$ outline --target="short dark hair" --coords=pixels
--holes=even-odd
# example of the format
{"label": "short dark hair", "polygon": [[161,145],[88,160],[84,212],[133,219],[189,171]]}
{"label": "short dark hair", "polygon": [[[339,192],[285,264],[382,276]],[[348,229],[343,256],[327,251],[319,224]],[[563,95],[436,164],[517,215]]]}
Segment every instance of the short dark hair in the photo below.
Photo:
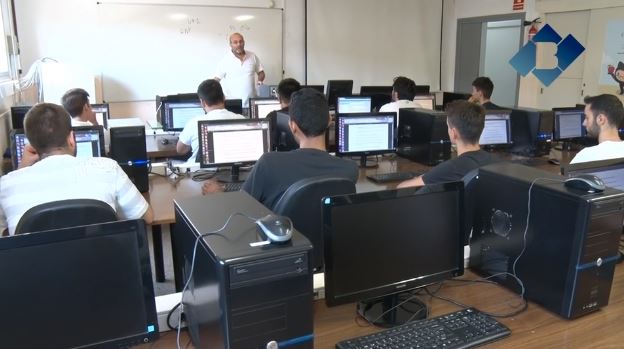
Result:
{"label": "short dark hair", "polygon": [[281,80],[277,87],[277,91],[278,97],[282,102],[289,102],[293,93],[301,89],[300,83],[296,80],[292,78],[288,78]]}
{"label": "short dark hair", "polygon": [[489,77],[478,77],[472,82],[472,86],[474,86],[477,90],[482,92],[482,93],[485,98],[490,99],[493,92],[494,87],[493,83]]}
{"label": "short dark hair", "polygon": [[616,128],[621,126],[624,118],[624,108],[622,103],[618,97],[610,94],[603,94],[595,96],[586,96],[584,99],[585,104],[587,104],[594,115],[602,114],[606,116],[609,124]]}
{"label": "short dark hair", "polygon": [[223,92],[222,88],[220,84],[217,80],[213,79],[207,79],[202,82],[198,87],[197,91],[198,97],[210,106],[222,103],[225,101],[225,96]]}
{"label": "short dark hair", "polygon": [[484,127],[485,119],[485,111],[483,107],[477,104],[462,100],[456,100],[448,104],[446,108],[447,117],[447,121],[450,127],[457,129],[462,140],[469,144],[477,144],[479,140]]}
{"label": "short dark hair", "polygon": [[38,154],[45,154],[57,148],[64,148],[68,146],[67,139],[71,131],[71,117],[65,109],[58,105],[50,103],[39,103],[32,107],[27,113],[24,121],[25,135]]}
{"label": "short dark hair", "polygon": [[89,95],[87,91],[81,88],[75,88],[67,91],[62,97],[61,101],[63,106],[68,113],[73,117],[80,115],[85,105],[89,103]]}
{"label": "short dark hair", "polygon": [[313,137],[321,135],[326,131],[329,123],[329,109],[327,100],[322,93],[312,88],[302,88],[292,94],[289,109],[289,113],[290,117],[307,137]]}
{"label": "short dark hair", "polygon": [[416,85],[414,81],[406,77],[402,76],[394,77],[393,86],[393,91],[397,92],[399,100],[413,100],[416,94]]}

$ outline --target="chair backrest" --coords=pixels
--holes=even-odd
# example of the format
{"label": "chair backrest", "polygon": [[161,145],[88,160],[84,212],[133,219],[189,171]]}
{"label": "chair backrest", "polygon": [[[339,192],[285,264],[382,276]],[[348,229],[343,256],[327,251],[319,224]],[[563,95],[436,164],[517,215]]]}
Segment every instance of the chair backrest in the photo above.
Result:
{"label": "chair backrest", "polygon": [[117,216],[115,210],[107,203],[99,200],[89,199],[69,199],[44,203],[31,208],[25,212],[19,221],[16,227],[15,234],[19,234],[86,225],[108,222],[117,220]]}
{"label": "chair backrest", "polygon": [[476,186],[478,179],[479,168],[476,168],[467,173],[462,179],[464,183],[464,199],[465,221],[465,236],[464,245],[468,245],[470,241],[474,218],[475,202],[474,204]]}
{"label": "chair backrest", "polygon": [[322,201],[323,197],[338,195],[356,193],[355,183],[348,179],[328,176],[321,176],[302,179],[292,184],[284,193],[273,208],[273,211],[278,214],[289,217],[292,221],[295,228],[309,239],[313,245],[313,267],[318,270],[322,268],[323,264],[323,258],[322,219],[321,215],[322,209]]}

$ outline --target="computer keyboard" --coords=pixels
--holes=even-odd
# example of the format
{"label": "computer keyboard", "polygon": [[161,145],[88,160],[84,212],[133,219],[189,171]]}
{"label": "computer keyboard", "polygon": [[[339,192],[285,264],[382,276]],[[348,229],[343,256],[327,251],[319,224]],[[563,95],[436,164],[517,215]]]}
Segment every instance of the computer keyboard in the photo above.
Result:
{"label": "computer keyboard", "polygon": [[396,172],[382,173],[367,175],[367,178],[375,182],[379,183],[383,183],[401,181],[407,180],[421,175],[423,173],[413,172],[409,172]]}
{"label": "computer keyboard", "polygon": [[337,349],[355,349],[360,348],[364,349],[399,348],[442,348],[446,349],[469,348],[493,341],[511,334],[509,329],[491,317],[471,308],[424,320],[411,322],[372,334],[343,341],[336,344]]}
{"label": "computer keyboard", "polygon": [[237,191],[241,190],[243,183],[244,182],[228,182],[230,183],[225,183],[224,187],[224,191],[227,192]]}

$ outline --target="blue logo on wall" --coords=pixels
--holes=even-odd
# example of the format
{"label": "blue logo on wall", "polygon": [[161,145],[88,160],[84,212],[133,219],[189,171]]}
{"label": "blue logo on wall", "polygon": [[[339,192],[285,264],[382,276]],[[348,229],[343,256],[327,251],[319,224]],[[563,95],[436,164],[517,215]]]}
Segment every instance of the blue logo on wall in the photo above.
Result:
{"label": "blue logo on wall", "polygon": [[[559,75],[573,63],[575,59],[586,49],[570,34],[562,40],[561,36],[550,26],[547,23],[543,28],[538,31],[534,37],[513,56],[509,62],[517,72],[524,76],[532,72],[545,86],[549,86]],[[536,43],[553,43],[557,45],[557,50],[555,54],[558,62],[556,68],[546,69],[542,69],[536,68]]]}

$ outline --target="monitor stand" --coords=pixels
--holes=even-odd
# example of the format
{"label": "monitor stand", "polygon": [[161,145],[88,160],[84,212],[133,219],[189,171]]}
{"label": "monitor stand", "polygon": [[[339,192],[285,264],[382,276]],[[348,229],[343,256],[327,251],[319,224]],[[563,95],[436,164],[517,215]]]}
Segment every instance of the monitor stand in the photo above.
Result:
{"label": "monitor stand", "polygon": [[379,167],[378,162],[368,161],[366,155],[362,155],[360,158],[359,168],[375,168]]}
{"label": "monitor stand", "polygon": [[385,327],[391,327],[415,320],[425,319],[428,314],[427,306],[411,292],[404,292],[391,295],[380,298],[371,299],[358,302],[357,307],[358,314],[364,318],[370,323],[376,326]]}
{"label": "monitor stand", "polygon": [[248,173],[245,169],[241,174],[240,165],[232,165],[231,169],[219,173],[214,177],[217,181],[225,183],[232,183],[243,182],[247,179]]}

